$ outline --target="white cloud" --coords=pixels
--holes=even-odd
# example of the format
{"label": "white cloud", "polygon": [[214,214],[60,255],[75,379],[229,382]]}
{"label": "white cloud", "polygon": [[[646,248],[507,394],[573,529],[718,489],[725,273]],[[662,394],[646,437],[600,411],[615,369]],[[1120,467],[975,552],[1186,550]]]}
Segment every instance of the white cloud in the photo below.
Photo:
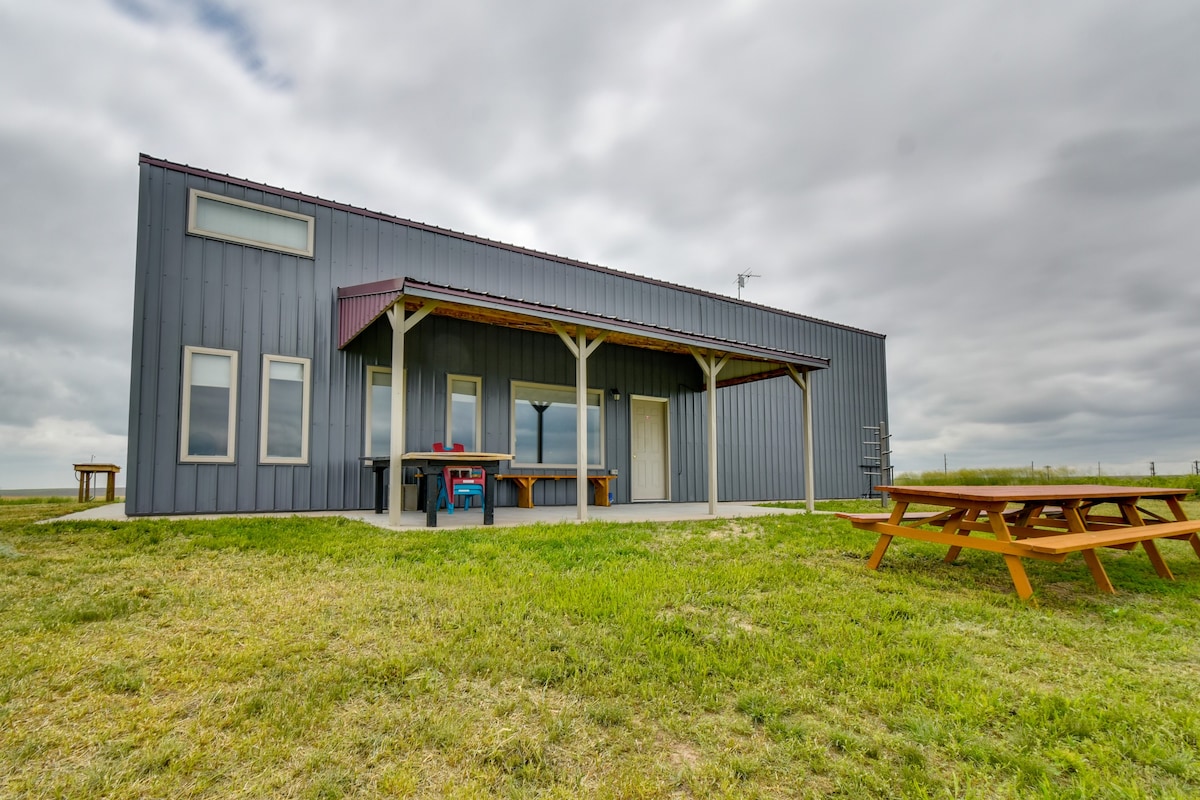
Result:
{"label": "white cloud", "polygon": [[[114,463],[125,468],[126,446],[124,436],[104,432],[89,420],[43,417],[26,426],[0,425],[0,452],[6,454],[0,462],[0,489],[21,488],[64,488],[72,486],[75,481],[72,465],[78,463]],[[123,484],[123,475],[117,481]]]}

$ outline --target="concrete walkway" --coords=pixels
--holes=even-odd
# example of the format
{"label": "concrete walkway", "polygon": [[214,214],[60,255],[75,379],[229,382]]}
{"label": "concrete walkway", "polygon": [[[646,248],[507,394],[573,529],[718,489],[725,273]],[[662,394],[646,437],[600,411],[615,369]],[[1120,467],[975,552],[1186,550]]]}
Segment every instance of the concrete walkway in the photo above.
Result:
{"label": "concrete walkway", "polygon": [[[588,506],[589,521],[606,522],[661,522],[714,519],[708,513],[708,503],[634,503],[602,507]],[[338,516],[355,519],[389,529],[387,513],[376,515],[370,510],[283,513],[265,513],[186,515],[166,517],[127,517],[122,502],[86,510],[45,521],[98,520],[128,521],[135,519],[218,519],[234,517],[303,517]],[[495,526],[515,526],[542,523],[552,524],[577,522],[577,507],[573,505],[536,507],[532,509],[509,507],[495,509]],[[788,509],[764,507],[748,502],[718,503],[718,517],[728,518],[807,513],[802,509]],[[482,511],[475,508],[467,511],[459,509],[452,515],[440,509],[437,519],[439,528],[453,529],[482,526]],[[424,528],[425,512],[403,512],[401,528]]]}

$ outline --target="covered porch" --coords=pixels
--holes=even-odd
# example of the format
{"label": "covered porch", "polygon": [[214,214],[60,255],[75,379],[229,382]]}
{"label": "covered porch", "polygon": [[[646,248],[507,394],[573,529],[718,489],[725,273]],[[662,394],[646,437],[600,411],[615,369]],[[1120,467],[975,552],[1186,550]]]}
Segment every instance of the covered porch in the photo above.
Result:
{"label": "covered porch", "polygon": [[[815,371],[828,367],[829,359],[745,342],[732,341],[629,319],[605,316],[498,295],[402,278],[338,289],[338,347],[344,348],[376,321],[385,317],[391,329],[392,374],[405,374],[405,336],[430,315],[449,317],[462,321],[557,336],[575,362],[576,457],[575,474],[577,485],[586,486],[588,471],[586,420],[589,360],[598,347],[608,344],[691,357],[699,367],[705,383],[697,390],[705,395],[705,430],[707,499],[705,517],[719,516],[719,492],[716,389],[787,375],[801,390],[800,414],[803,428],[803,494],[810,509],[814,498],[813,428],[811,380]],[[399,464],[406,453],[427,449],[430,442],[405,442],[407,403],[404,380],[392,381],[390,463]],[[403,525],[400,481],[391,480],[389,495],[389,525]],[[599,509],[588,509],[586,492],[578,491],[573,519],[583,521]],[[771,420],[754,420],[755,425],[770,426]],[[561,505],[552,512],[561,517]]]}

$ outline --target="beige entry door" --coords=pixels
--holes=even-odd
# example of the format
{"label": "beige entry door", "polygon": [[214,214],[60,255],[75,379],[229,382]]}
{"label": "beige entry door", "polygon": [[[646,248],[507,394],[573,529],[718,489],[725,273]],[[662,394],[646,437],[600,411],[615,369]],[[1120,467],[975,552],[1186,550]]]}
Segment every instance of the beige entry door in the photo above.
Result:
{"label": "beige entry door", "polygon": [[669,500],[669,472],[667,411],[669,402],[664,398],[631,397],[631,479],[630,483],[631,499],[635,501]]}

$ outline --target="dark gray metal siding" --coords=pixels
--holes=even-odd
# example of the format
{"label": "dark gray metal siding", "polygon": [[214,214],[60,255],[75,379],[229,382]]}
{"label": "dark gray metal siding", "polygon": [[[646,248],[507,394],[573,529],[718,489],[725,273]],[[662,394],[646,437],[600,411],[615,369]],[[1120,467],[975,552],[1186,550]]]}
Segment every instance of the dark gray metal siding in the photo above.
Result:
{"label": "dark gray metal siding", "polygon": [[[336,288],[405,276],[657,324],[831,358],[831,368],[813,376],[817,496],[857,496],[861,491],[862,427],[887,418],[884,340],[876,335],[517,252],[156,165],[141,166],[126,510],[134,514],[359,508],[370,504],[369,472],[362,469],[365,366],[390,363],[390,328],[379,320],[343,352],[336,349]],[[484,446],[507,451],[511,379],[573,386],[573,359],[557,337],[473,325],[433,316],[414,327],[408,343],[409,448],[427,446],[444,434],[446,373],[484,376]],[[706,499],[704,400],[699,368],[691,358],[602,344],[588,364],[592,388],[621,390],[622,401],[605,400],[606,467],[618,469],[617,500],[628,501],[629,394],[670,397],[672,498],[680,502]],[[720,499],[792,499],[803,494],[799,389],[787,378],[719,389]],[[236,464],[179,464],[180,382],[185,344],[239,351]],[[185,235],[187,188],[192,187],[315,216],[315,258],[308,259]],[[258,465],[258,427],[263,353],[312,358],[312,422],[309,465]],[[538,503],[574,503],[574,482],[538,482]],[[512,502],[510,486],[500,502]]]}

